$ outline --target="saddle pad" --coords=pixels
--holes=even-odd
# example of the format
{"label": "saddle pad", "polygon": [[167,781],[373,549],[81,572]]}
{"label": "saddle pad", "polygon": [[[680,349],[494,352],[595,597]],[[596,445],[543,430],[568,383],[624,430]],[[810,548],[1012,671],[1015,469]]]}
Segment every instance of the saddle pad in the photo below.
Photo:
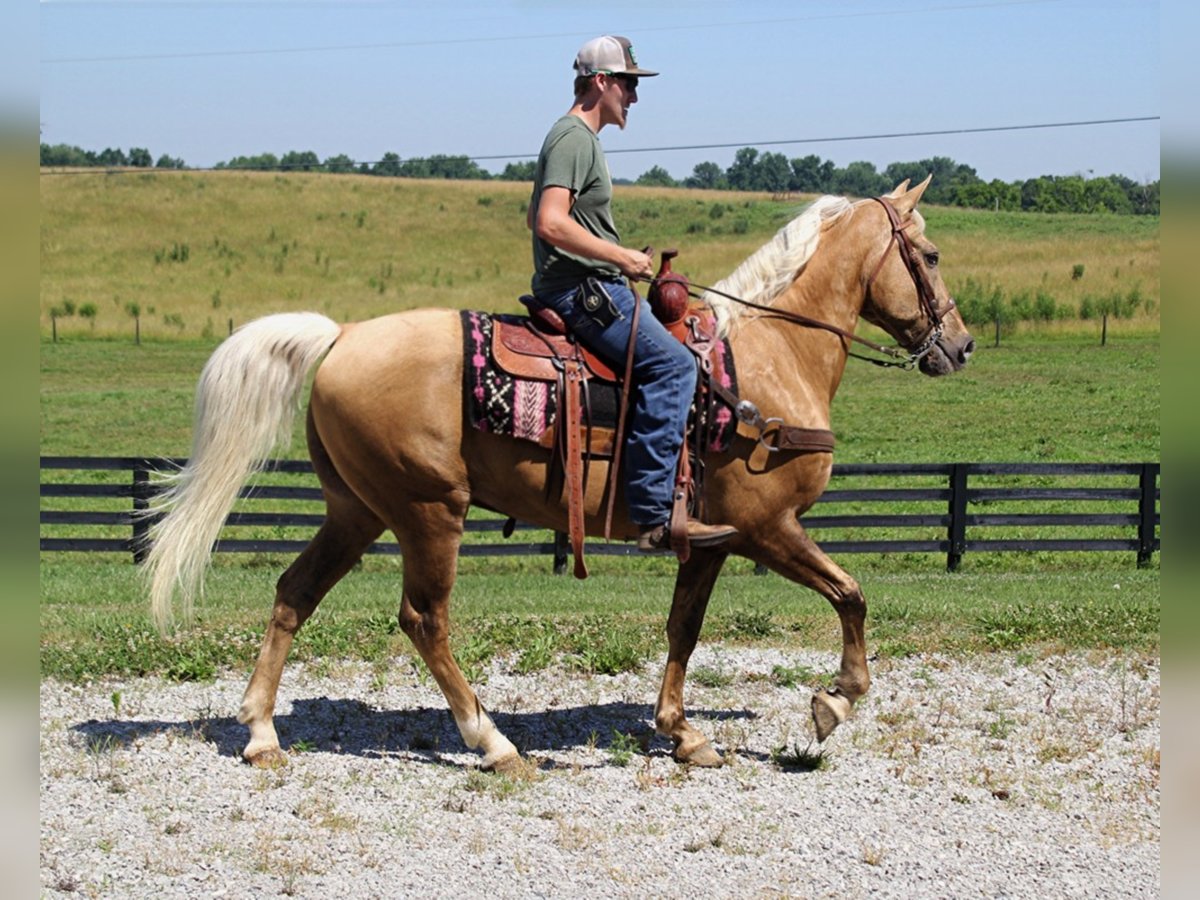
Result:
{"label": "saddle pad", "polygon": [[[554,425],[559,406],[558,387],[554,382],[522,378],[509,374],[497,365],[492,352],[494,321],[522,321],[524,317],[492,314],[468,310],[461,313],[464,348],[464,411],[470,426],[478,430],[543,444]],[[615,384],[594,378],[588,381],[590,420],[593,428],[612,429],[616,426],[618,399]],[[709,450],[719,452],[727,449],[736,430],[732,411],[723,402],[717,401]],[[727,341],[720,341],[714,345],[714,355],[720,354],[722,365],[715,366],[723,387],[736,393],[736,379],[731,351]]]}

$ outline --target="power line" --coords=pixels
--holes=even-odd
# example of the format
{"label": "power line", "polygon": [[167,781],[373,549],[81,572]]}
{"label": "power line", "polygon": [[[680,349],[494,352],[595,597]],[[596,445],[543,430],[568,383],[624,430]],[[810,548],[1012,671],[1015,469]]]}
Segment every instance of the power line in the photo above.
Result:
{"label": "power line", "polygon": [[[770,146],[778,146],[896,139],[903,138],[1008,132],[1153,122],[1160,121],[1162,116],[1140,116],[1104,119],[983,127],[804,138],[750,142],[744,141],[724,143],[680,145],[634,148],[606,148],[606,153],[654,153]],[[463,160],[475,162],[537,158],[537,152],[481,155],[441,154],[441,158]],[[252,166],[188,167],[188,171],[213,171],[309,169],[314,167],[313,163],[279,164],[268,167]],[[366,161],[348,160],[348,164],[356,168],[379,165],[384,160]],[[76,170],[69,172],[46,172],[51,175],[95,174],[94,172]],[[434,157],[403,157],[398,162],[426,161]],[[107,171],[101,167],[95,167],[100,171]]]}
{"label": "power line", "polygon": [[[41,60],[42,64],[96,63],[149,61],[264,55],[283,55],[312,53],[403,49],[407,48],[506,42],[530,40],[549,40],[592,36],[593,32],[561,32],[542,34],[428,39],[394,42],[264,49],[220,50],[145,54],[50,58]],[[947,4],[920,8],[898,7],[894,9],[816,14],[796,17],[717,23],[700,23],[663,26],[637,27],[636,32],[640,34],[708,29],[725,29],[745,26],[790,24],[823,20],[863,18],[902,14],[908,16],[920,13],[958,11],[1015,6],[1043,5],[1061,2],[1061,0],[993,0],[993,2]]]}
{"label": "power line", "polygon": [[[893,139],[901,138],[1001,132],[1159,121],[1161,116],[1144,116],[1080,121],[972,128],[821,137],[749,142],[663,146],[639,148],[606,148],[606,154],[625,153],[666,152],[689,150],[700,150],[842,142]],[[531,154],[509,154],[503,155],[468,157],[475,161],[520,158],[527,158]]]}

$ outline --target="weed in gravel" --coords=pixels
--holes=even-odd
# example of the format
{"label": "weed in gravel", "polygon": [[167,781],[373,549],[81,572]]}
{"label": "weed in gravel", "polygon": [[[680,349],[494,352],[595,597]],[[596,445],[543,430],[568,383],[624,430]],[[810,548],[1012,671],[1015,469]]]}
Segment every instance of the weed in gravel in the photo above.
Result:
{"label": "weed in gravel", "polygon": [[887,855],[887,851],[883,848],[877,845],[871,844],[867,844],[863,846],[862,855],[862,860],[869,865],[874,866],[878,866],[882,864]]}
{"label": "weed in gravel", "polygon": [[610,759],[613,764],[620,767],[628,766],[640,748],[639,742],[633,735],[614,730],[611,744],[608,749]]}
{"label": "weed in gravel", "polygon": [[99,783],[106,783],[109,793],[124,794],[128,789],[120,777],[118,756],[116,752],[120,745],[118,741],[110,735],[105,734],[88,738],[85,747],[86,754],[91,764],[93,780]]}
{"label": "weed in gravel", "polygon": [[1002,741],[1007,739],[1011,736],[1018,723],[1001,710],[996,719],[986,725],[985,733],[993,739]]}
{"label": "weed in gravel", "polygon": [[782,770],[788,771],[811,772],[828,770],[832,764],[823,747],[814,751],[811,740],[802,750],[797,743],[789,748],[786,742],[772,749],[770,756],[773,763]]}
{"label": "weed in gravel", "polygon": [[557,820],[557,831],[554,841],[561,849],[571,851],[586,850],[605,841],[605,835],[598,829],[588,824],[570,821],[560,817]]}
{"label": "weed in gravel", "polygon": [[516,769],[514,773],[491,773],[478,769],[473,769],[468,772],[461,789],[472,794],[490,797],[497,800],[507,800],[521,793],[540,776],[535,766],[527,764]]}
{"label": "weed in gravel", "polygon": [[722,826],[719,831],[712,835],[692,841],[684,844],[683,850],[688,853],[697,853],[710,848],[721,849],[726,843],[726,827]]}
{"label": "weed in gravel", "polygon": [[293,809],[293,813],[297,818],[308,821],[317,826],[332,831],[355,831],[359,826],[359,820],[338,810],[333,800],[328,797],[308,797],[301,800]]}
{"label": "weed in gravel", "polygon": [[691,681],[703,687],[714,688],[725,687],[731,685],[735,679],[733,674],[725,669],[721,663],[715,666],[699,666],[690,671]]}

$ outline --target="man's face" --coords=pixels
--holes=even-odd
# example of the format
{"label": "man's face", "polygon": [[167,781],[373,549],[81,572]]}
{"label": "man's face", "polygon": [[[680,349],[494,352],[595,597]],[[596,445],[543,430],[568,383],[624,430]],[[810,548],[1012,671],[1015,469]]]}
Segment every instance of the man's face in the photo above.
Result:
{"label": "man's face", "polygon": [[601,98],[602,124],[615,124],[623,130],[627,122],[629,106],[637,102],[638,77],[632,75],[615,74],[606,76]]}

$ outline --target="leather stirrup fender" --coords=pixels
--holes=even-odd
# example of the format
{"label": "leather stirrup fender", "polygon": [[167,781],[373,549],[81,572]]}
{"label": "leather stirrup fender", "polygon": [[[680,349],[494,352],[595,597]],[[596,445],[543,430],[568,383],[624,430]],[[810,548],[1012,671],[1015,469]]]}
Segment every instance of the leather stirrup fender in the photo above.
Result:
{"label": "leather stirrup fender", "polygon": [[584,387],[584,377],[582,365],[573,359],[565,362],[564,394],[566,435],[564,445],[566,457],[565,466],[565,479],[568,498],[568,533],[574,556],[574,576],[579,579],[585,579],[588,574],[583,555],[585,536],[583,484],[583,458],[581,445],[581,394]]}

